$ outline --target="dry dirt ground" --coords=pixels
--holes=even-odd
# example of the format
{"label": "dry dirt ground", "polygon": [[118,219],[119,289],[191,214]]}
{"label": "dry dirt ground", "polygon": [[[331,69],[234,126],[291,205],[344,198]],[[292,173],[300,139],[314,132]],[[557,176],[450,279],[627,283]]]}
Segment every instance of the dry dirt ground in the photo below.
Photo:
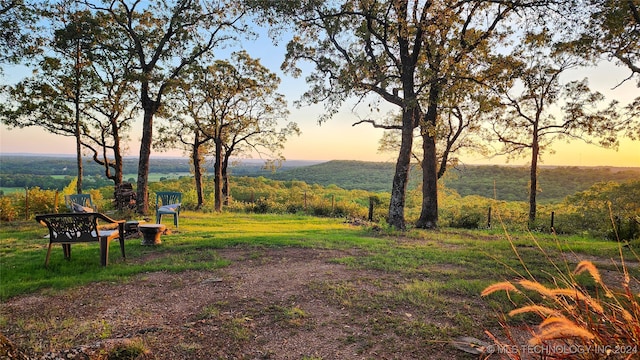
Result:
{"label": "dry dirt ground", "polygon": [[[289,248],[281,249],[230,248],[219,251],[220,256],[232,261],[229,266],[218,270],[175,273],[158,272],[141,274],[123,283],[98,283],[51,294],[37,294],[11,299],[0,307],[5,321],[0,331],[31,357],[38,359],[105,359],[105,354],[126,342],[142,344],[146,352],[144,359],[425,359],[478,358],[464,353],[450,345],[447,338],[436,338],[432,335],[451,328],[450,318],[441,313],[427,314],[422,310],[401,303],[385,304],[366,295],[397,291],[397,285],[412,280],[402,279],[400,275],[373,271],[353,270],[331,259],[352,255],[347,251]],[[478,299],[453,299],[461,310],[486,306]]]}
{"label": "dry dirt ground", "polygon": [[[114,350],[134,343],[147,351],[139,359],[324,359],[478,359],[450,345],[451,338],[466,335],[482,337],[484,328],[493,313],[481,297],[435,295],[438,305],[424,306],[395,295],[403,285],[416,280],[401,274],[349,268],[333,259],[363,255],[360,250],[332,250],[289,248],[229,248],[218,250],[219,257],[231,260],[230,266],[210,271],[191,271],[178,273],[158,272],[140,274],[124,282],[102,282],[53,293],[49,291],[11,299],[0,306],[0,331],[32,359],[113,359]],[[125,354],[116,359],[134,359]],[[461,327],[470,334],[458,333]],[[501,330],[489,328],[495,335]]]}

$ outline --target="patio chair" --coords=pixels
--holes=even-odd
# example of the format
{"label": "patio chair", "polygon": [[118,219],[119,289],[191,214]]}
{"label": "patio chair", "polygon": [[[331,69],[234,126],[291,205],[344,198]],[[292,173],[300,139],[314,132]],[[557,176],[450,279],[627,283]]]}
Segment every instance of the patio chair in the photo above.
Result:
{"label": "patio chair", "polygon": [[97,209],[93,202],[90,194],[74,194],[70,195],[65,195],[65,203],[66,205],[72,213],[82,213],[95,212]]}
{"label": "patio chair", "polygon": [[178,228],[179,221],[179,217],[181,205],[182,193],[178,192],[156,192],[156,223],[160,224],[162,215],[173,215],[174,219],[174,225]]}

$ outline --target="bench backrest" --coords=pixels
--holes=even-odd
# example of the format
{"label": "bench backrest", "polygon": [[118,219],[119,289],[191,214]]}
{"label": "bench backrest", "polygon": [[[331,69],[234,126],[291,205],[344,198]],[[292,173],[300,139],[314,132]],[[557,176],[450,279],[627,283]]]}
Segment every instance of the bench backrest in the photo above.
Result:
{"label": "bench backrest", "polygon": [[48,227],[50,235],[50,242],[54,243],[61,242],[65,243],[82,242],[91,242],[99,240],[98,219],[111,223],[118,222],[100,213],[63,213],[61,214],[46,214],[36,216],[36,221],[43,223]]}

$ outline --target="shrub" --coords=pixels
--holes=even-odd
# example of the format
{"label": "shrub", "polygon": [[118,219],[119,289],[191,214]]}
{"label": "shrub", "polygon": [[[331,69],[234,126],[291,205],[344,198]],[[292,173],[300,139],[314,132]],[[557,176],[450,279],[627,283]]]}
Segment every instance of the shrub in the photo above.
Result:
{"label": "shrub", "polygon": [[12,200],[12,197],[6,196],[0,196],[0,220],[5,221],[15,221],[18,217],[18,211]]}
{"label": "shrub", "polygon": [[[568,197],[563,203],[564,207],[572,210],[569,214],[572,226],[574,231],[587,231],[589,235],[616,240],[630,240],[638,238],[640,234],[637,228],[637,221],[640,216],[640,181],[622,183],[599,183],[584,191]],[[612,225],[612,216],[615,220]]]}

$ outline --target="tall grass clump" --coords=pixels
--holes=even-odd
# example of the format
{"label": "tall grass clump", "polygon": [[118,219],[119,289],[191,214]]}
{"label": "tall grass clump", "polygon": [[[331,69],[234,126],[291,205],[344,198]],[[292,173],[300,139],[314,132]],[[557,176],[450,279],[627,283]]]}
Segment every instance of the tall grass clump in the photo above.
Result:
{"label": "tall grass clump", "polygon": [[[484,331],[496,344],[485,348],[486,355],[509,359],[640,359],[640,281],[629,272],[631,262],[625,260],[622,246],[619,246],[620,260],[615,271],[608,271],[609,276],[604,277],[593,262],[584,259],[573,267],[566,259],[564,265],[553,262],[545,249],[534,239],[535,244],[550,263],[549,279],[544,281],[533,276],[518,253],[517,249],[507,234],[515,255],[520,261],[525,271],[515,280],[495,283],[485,288],[481,295],[485,297],[498,297],[506,306],[514,308],[505,315],[503,310],[499,310],[500,324],[503,332],[502,336],[488,331]],[[640,259],[633,251],[634,267]]]}

